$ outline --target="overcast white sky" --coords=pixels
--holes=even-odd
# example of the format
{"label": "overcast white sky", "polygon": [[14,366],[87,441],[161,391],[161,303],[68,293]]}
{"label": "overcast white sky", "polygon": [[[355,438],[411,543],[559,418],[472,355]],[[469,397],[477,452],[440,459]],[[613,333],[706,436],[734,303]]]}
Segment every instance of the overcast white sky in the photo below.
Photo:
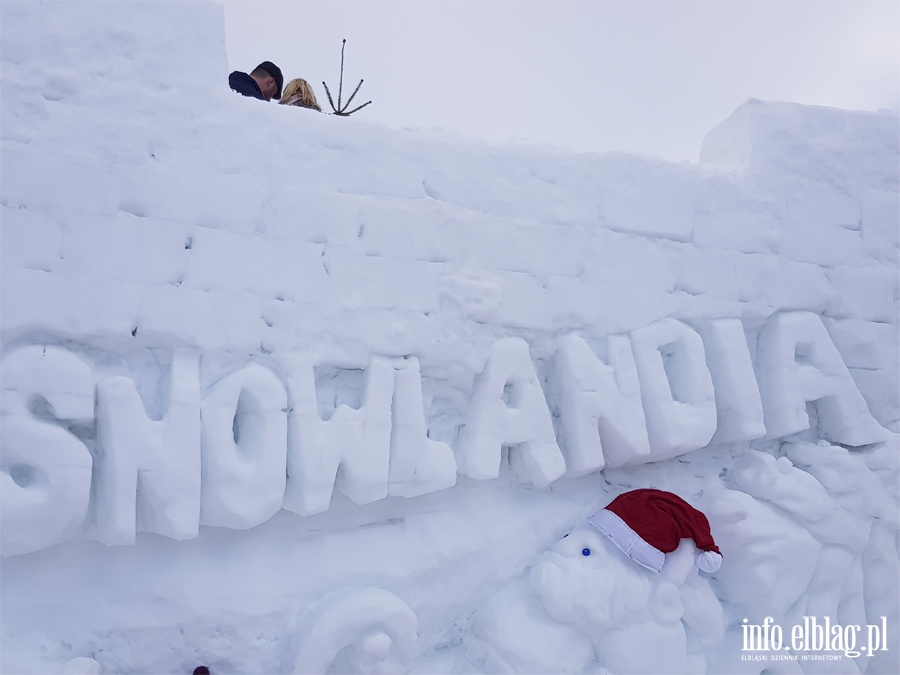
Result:
{"label": "overcast white sky", "polygon": [[286,80],[300,76],[312,83],[322,108],[329,111],[323,80],[337,99],[342,41],[345,37],[344,100],[363,77],[365,81],[352,104],[374,101],[355,116],[394,127],[449,128],[477,138],[555,145],[586,152],[614,150],[649,154],[675,161],[697,161],[703,136],[749,97],[865,110],[900,109],[900,1],[865,0],[348,0],[224,1],[229,69],[248,72],[261,61],[270,60],[281,66]]}

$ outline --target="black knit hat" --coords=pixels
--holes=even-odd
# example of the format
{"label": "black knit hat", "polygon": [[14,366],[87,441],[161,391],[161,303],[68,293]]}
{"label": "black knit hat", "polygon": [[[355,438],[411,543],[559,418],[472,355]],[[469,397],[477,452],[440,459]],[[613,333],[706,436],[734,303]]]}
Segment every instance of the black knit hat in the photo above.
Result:
{"label": "black knit hat", "polygon": [[282,94],[283,82],[283,78],[282,73],[279,67],[269,61],[264,61],[257,66],[257,69],[261,69],[268,73],[272,77],[276,80],[277,88],[274,98],[280,99]]}

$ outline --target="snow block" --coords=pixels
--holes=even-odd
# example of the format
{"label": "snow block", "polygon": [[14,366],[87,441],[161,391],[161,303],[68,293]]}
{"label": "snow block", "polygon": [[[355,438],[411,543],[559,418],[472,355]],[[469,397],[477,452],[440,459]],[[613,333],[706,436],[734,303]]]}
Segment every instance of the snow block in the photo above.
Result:
{"label": "snow block", "polygon": [[[875,187],[896,186],[900,175],[896,159],[900,143],[896,132],[897,116],[889,111],[870,112],[852,111],[820,106],[800,106],[790,103],[748,99],[727,119],[707,134],[700,151],[700,164],[732,169],[747,170],[757,175],[797,176],[842,187],[865,185]],[[861,167],[851,171],[848,167]]]}
{"label": "snow block", "polygon": [[602,196],[601,216],[611,229],[615,231],[639,234],[656,238],[690,242],[695,214],[695,191],[692,185],[679,176],[634,188],[605,192]]}
{"label": "snow block", "polygon": [[327,287],[327,275],[321,262],[321,247],[304,242],[197,228],[191,236],[189,270],[184,280],[186,287],[234,294],[245,293],[295,300],[307,300],[321,298]]}
{"label": "snow block", "polygon": [[785,305],[796,307],[804,307],[815,313],[824,313],[840,292],[829,281],[827,269],[815,264],[783,260],[781,267],[784,281]]}
{"label": "snow block", "polygon": [[[22,332],[45,331],[54,332],[74,338],[80,336],[103,337],[111,335],[127,336],[138,324],[142,286],[136,283],[81,275],[56,275],[44,271],[19,268],[10,268],[3,271],[5,281],[0,288],[0,322],[6,330],[15,327]],[[41,298],[38,303],[24,298]]]}
{"label": "snow block", "polygon": [[826,275],[835,290],[834,300],[825,313],[831,317],[845,319],[862,319],[882,323],[896,323],[898,316],[898,300],[900,300],[900,279],[896,273],[886,269],[843,269],[826,270]]}
{"label": "snow block", "polygon": [[704,250],[686,246],[680,246],[667,251],[669,262],[673,270],[675,289],[693,296],[712,296],[734,301],[741,300],[741,293],[737,278],[732,254],[726,251]]}
{"label": "snow block", "polygon": [[[360,256],[352,249],[334,246],[328,248],[316,265],[325,271],[326,286],[317,299],[347,306],[377,307],[387,310],[398,309],[426,312],[436,311],[438,304],[438,281],[445,271],[443,264],[394,257]],[[410,279],[415,279],[417,283],[411,284]]]}
{"label": "snow block", "polygon": [[189,230],[184,224],[124,214],[113,217],[101,217],[87,218],[75,216],[64,219],[62,251],[56,268],[62,273],[80,276],[89,275],[150,284],[177,284],[184,279],[188,263],[188,252],[184,246]]}
{"label": "snow block", "polygon": [[771,191],[749,184],[730,174],[720,174],[712,176],[699,197],[694,221],[692,244],[700,249],[713,249],[734,250],[749,253],[774,253],[779,239],[779,233],[785,226],[786,209],[783,200],[774,196]]}
{"label": "snow block", "polygon": [[898,431],[897,425],[900,420],[900,333],[894,325],[887,323],[875,323],[857,319],[843,320],[825,319],[824,323],[857,386],[863,395],[873,416],[883,427]]}
{"label": "snow block", "polygon": [[3,245],[0,249],[0,263],[3,267],[20,266],[26,269],[49,272],[55,269],[61,258],[62,235],[63,227],[52,217],[46,214],[35,215],[27,213],[25,209],[15,209],[0,204],[0,219],[3,223]]}
{"label": "snow block", "polygon": [[[838,263],[851,265],[863,255],[864,244],[861,232],[862,215],[858,188],[851,193],[838,190],[832,185],[811,182],[793,183],[785,192],[788,227],[784,229],[779,249],[782,254],[791,259],[830,265]],[[833,242],[830,247],[824,242]]]}
{"label": "snow block", "polygon": [[894,226],[900,219],[900,196],[897,192],[886,189],[864,189],[859,191],[859,198],[861,202],[861,217],[860,230],[868,252],[873,255],[877,255],[880,251],[885,260],[896,262],[897,248],[900,244],[900,229]]}

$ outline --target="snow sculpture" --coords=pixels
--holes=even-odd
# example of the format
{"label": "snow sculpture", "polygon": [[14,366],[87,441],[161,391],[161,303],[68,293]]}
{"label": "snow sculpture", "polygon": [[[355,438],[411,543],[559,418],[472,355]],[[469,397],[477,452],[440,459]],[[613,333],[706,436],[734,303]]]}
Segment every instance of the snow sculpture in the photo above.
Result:
{"label": "snow sculpture", "polygon": [[761,399],[743,326],[739,319],[720,319],[711,321],[700,331],[706,353],[707,363],[713,382],[718,422],[712,441],[718,443],[729,443],[747,441],[763,437],[766,433]]}
{"label": "snow sculpture", "polygon": [[87,657],[76,657],[69,661],[58,671],[59,675],[98,675],[102,672],[102,668],[99,662],[94,659]]}
{"label": "snow sculpture", "polygon": [[0,514],[0,539],[3,555],[13,555],[42,549],[67,540],[83,523],[88,513],[93,458],[81,437],[90,435],[94,416],[94,377],[87,364],[62,348],[36,345],[22,348],[8,354],[2,361],[2,397],[0,401],[3,447],[3,470],[0,474],[2,507]]}
{"label": "snow sculpture", "polygon": [[885,431],[874,419],[820,318],[809,312],[790,312],[776,316],[766,324],[759,337],[758,348],[758,368],[768,438],[784,437],[807,429],[811,426],[806,404],[813,403],[817,413],[817,427],[820,435],[830,441],[855,446],[867,445],[885,440]]}
{"label": "snow sculpture", "polygon": [[302,619],[296,635],[295,650],[291,672],[320,675],[328,672],[357,673],[364,675],[409,673],[416,656],[417,634],[417,619],[415,614],[403,600],[382,588],[362,588],[341,592],[334,596],[327,596],[315,603]]}
{"label": "snow sculpture", "polygon": [[292,409],[289,417],[290,451],[287,460],[288,483],[283,507],[304,516],[328,510],[334,488],[338,489],[359,505],[386,498],[388,491],[391,440],[391,407],[395,370],[388,359],[373,356],[369,363],[365,388],[359,410],[342,404],[336,408],[330,419],[324,420],[319,417],[314,371],[311,363],[297,359],[291,366]]}
{"label": "snow sculpture", "polygon": [[[783,457],[752,450],[738,458],[728,476],[727,487],[715,486],[704,492],[704,502],[716,505],[709,515],[721,545],[729,551],[729,562],[716,575],[721,600],[732,607],[734,616],[758,626],[766,619],[780,626],[804,625],[804,617],[815,617],[820,624],[827,619],[834,625],[874,625],[883,620],[896,626],[897,616],[896,603],[885,602],[885,597],[896,598],[900,565],[895,546],[874,545],[886,531],[896,532],[897,518],[896,500],[887,494],[856,452],[821,441],[817,444],[799,440],[783,444]],[[844,659],[836,672],[864,672],[868,663],[868,672],[895,672],[897,656],[877,651],[866,660]],[[718,672],[735,672],[740,668],[739,649],[722,649],[713,664]],[[729,628],[728,643],[740,646],[740,623]]]}
{"label": "snow sculpture", "polygon": [[97,448],[95,465],[96,537],[107,545],[134,543],[136,531],[152,532],[180,540],[198,536],[201,492],[199,354],[175,349],[170,376],[167,413],[159,422],[149,418],[132,378],[118,376],[99,380],[97,384]]}
{"label": "snow sculpture", "polygon": [[256,526],[271,517],[281,509],[285,488],[285,468],[287,441],[287,395],[283,384],[272,371],[257,364],[251,364],[215,382],[202,403],[202,485],[200,522],[205,525],[245,529]]}
{"label": "snow sculpture", "polygon": [[343,403],[338,405],[328,420],[322,419],[318,411],[317,392],[313,364],[302,357],[294,357],[289,361],[291,405],[288,421],[287,484],[283,507],[303,516],[328,510],[334,489],[338,489],[357,504],[365,504],[382,499],[389,495],[410,497],[454,486],[457,474],[456,461],[449,445],[428,439],[418,359],[371,356],[359,407],[354,409]]}
{"label": "snow sculpture", "polygon": [[634,331],[631,335],[645,413],[652,457],[654,461],[672,458],[707,445],[715,432],[717,419],[713,384],[707,367],[702,339],[698,333],[682,322],[672,319],[667,319]]}
{"label": "snow sculpture", "polygon": [[464,426],[460,435],[458,463],[460,472],[476,479],[498,478],[503,447],[516,447],[516,461],[521,461],[524,472],[536,487],[545,487],[565,473],[565,461],[557,444],[549,410],[530,356],[528,344],[520,338],[504,338],[493,343],[486,365],[475,385]]}
{"label": "snow sculpture", "polygon": [[735,486],[760,502],[771,503],[789,515],[817,540],[819,549],[808,585],[817,589],[816,594],[807,594],[791,606],[786,622],[799,623],[804,615],[829,616],[842,625],[864,625],[870,622],[865,612],[863,577],[860,562],[870,537],[870,521],[863,516],[840,507],[825,488],[813,475],[794,466],[788,457],[776,458],[766,453],[751,451],[738,462],[733,476]]}
{"label": "snow sculpture", "polygon": [[519,578],[487,602],[473,623],[473,633],[468,659],[488,672],[553,672],[706,673],[707,664],[703,654],[712,651],[725,635],[724,612],[706,578],[698,574],[696,545],[684,538],[673,552],[667,553],[660,574],[643,567],[627,557],[598,529],[587,523],[578,526],[533,566],[527,579]]}
{"label": "snow sculpture", "polygon": [[[771,438],[803,432],[811,423],[805,407],[810,403],[817,414],[815,434],[855,445],[873,443],[890,433],[874,420],[818,315],[800,312],[774,316],[757,337],[759,388],[740,320],[714,320],[703,326],[703,337],[685,324],[670,318],[607,340],[607,364],[596,357],[585,339],[572,335],[562,338],[548,379],[550,400],[559,416],[562,450],[557,443],[547,401],[524,339],[508,338],[497,340],[475,385],[456,449],[429,438],[418,358],[371,356],[358,406],[339,405],[325,420],[312,361],[305,355],[245,366],[213,383],[201,400],[200,352],[173,348],[167,389],[160,378],[149,404],[161,419],[150,418],[135,382],[151,380],[144,371],[122,376],[120,364],[87,350],[79,356],[61,347],[17,348],[3,359],[11,372],[4,382],[4,481],[11,486],[5,493],[3,556],[37,550],[82,534],[109,545],[134,544],[136,532],[150,532],[177,539],[196,538],[201,524],[247,530],[285,508],[305,516],[328,510],[335,488],[360,505],[393,496],[412,497],[454,486],[458,472],[480,480],[498,478],[504,450],[516,472],[537,487],[545,487],[565,472],[576,478],[604,468],[638,465],[682,455],[711,441],[722,444],[755,440],[771,425]],[[52,475],[66,485],[56,455],[72,455],[64,461],[89,467],[90,480],[73,476],[69,489],[81,480],[81,496],[33,490],[34,481]],[[37,522],[51,501],[61,507],[56,535],[21,524]],[[24,375],[28,360],[51,359],[59,368],[33,381]],[[80,388],[83,400],[76,416],[66,410],[68,397],[52,403],[69,387]],[[36,434],[49,449],[26,453],[24,448]],[[11,544],[19,536],[33,543]]]}
{"label": "snow sculpture", "polygon": [[778,618],[807,591],[821,545],[801,526],[780,511],[741,492],[718,487],[706,495],[707,500],[716,505],[716,510],[710,512],[711,525],[716,529],[718,542],[729,554],[729,563],[723,566],[716,576],[721,588],[720,597],[730,604],[747,607],[747,616],[751,621],[762,620],[766,614]]}
{"label": "snow sculpture", "polygon": [[556,362],[560,393],[559,414],[564,437],[567,475],[574,477],[585,475],[608,466],[613,467],[648,461],[650,450],[636,367],[630,341],[625,336],[610,336],[607,340],[609,355],[609,366],[596,357],[585,340],[577,336],[563,337],[556,356]]}
{"label": "snow sculpture", "polygon": [[391,442],[388,490],[389,495],[412,497],[450,487],[456,484],[457,466],[453,452],[448,444],[427,438],[419,359],[410,357],[395,361],[395,377],[392,407]]}

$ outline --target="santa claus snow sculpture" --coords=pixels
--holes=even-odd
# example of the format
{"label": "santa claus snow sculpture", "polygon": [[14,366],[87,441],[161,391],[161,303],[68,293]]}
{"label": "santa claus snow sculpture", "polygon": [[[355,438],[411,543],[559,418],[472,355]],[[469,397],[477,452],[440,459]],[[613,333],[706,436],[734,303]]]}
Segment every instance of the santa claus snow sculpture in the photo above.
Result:
{"label": "santa claus snow sculpture", "polygon": [[[726,618],[706,576],[696,572],[716,570],[723,559],[713,540],[706,517],[674,493],[645,488],[622,494],[574,529],[536,563],[528,575],[516,579],[485,604],[473,623],[473,634],[468,659],[472,665],[493,672],[620,673],[706,673],[705,654],[723,639]],[[520,617],[512,626],[508,617]]]}

